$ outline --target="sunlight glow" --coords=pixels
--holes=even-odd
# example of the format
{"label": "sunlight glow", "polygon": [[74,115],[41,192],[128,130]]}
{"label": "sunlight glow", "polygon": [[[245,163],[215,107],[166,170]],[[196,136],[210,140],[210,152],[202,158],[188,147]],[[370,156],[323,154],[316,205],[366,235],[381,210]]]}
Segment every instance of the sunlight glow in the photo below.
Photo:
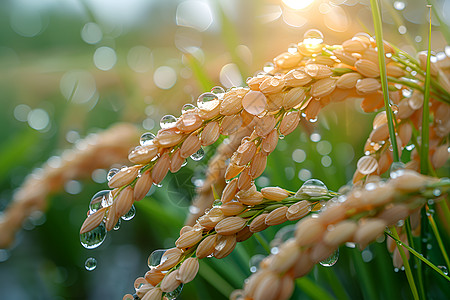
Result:
{"label": "sunlight glow", "polygon": [[295,10],[303,9],[307,7],[313,3],[315,1],[313,0],[283,0],[282,2],[288,7]]}

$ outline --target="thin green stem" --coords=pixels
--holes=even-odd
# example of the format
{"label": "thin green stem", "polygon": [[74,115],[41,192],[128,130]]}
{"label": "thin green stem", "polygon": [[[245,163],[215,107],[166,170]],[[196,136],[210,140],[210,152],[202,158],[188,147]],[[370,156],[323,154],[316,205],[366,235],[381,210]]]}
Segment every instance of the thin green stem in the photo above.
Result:
{"label": "thin green stem", "polygon": [[271,254],[270,247],[270,246],[265,238],[258,232],[253,235],[260,244],[267,252],[269,254]]}
{"label": "thin green stem", "polygon": [[446,263],[448,269],[449,267],[450,269],[450,263],[449,258],[448,256],[442,240],[435,222],[432,214],[430,213],[428,205],[425,206],[427,212],[427,216],[431,227],[435,236],[440,249]]}
{"label": "thin green stem", "polygon": [[403,243],[399,240],[398,235],[396,237],[392,234],[387,231],[384,232],[397,242],[397,244],[401,244],[404,247],[412,254],[417,257],[431,268],[450,282],[450,277],[448,276],[441,270],[427,259],[421,254],[409,246]]}
{"label": "thin green stem", "polygon": [[444,200],[438,203],[438,205],[440,205],[446,221],[448,224],[450,221],[450,212],[449,208],[445,199]]}
{"label": "thin green stem", "polygon": [[393,150],[393,159],[395,163],[400,161],[398,150],[397,140],[395,134],[395,130],[393,120],[393,113],[390,107],[390,102],[389,98],[388,85],[386,70],[385,58],[383,38],[381,22],[381,11],[377,0],[370,0],[375,31],[380,72],[380,79],[382,87],[384,102],[387,118],[391,143]]}
{"label": "thin green stem", "polygon": [[296,284],[299,288],[302,291],[306,294],[312,299],[317,300],[333,300],[334,298],[325,290],[318,285],[313,281],[307,277],[301,277],[296,280]]}
{"label": "thin green stem", "polygon": [[392,233],[393,236],[395,236],[398,250],[402,259],[404,267],[405,267],[405,271],[410,288],[412,293],[415,300],[418,300],[419,298],[418,292],[415,284],[411,269],[403,247],[402,248],[403,243],[399,242],[400,240],[397,232],[394,226],[393,225],[390,229]]}
{"label": "thin green stem", "polygon": [[431,6],[427,6],[430,8],[430,14],[428,38],[427,60],[426,65],[426,73],[424,91],[424,98],[422,120],[421,143],[420,164],[421,174],[428,174],[428,162],[429,140],[429,109],[430,87],[430,82],[431,78],[430,69],[431,47]]}
{"label": "thin green stem", "polygon": [[[417,266],[418,268],[415,271],[416,277],[417,275],[418,287],[421,299],[426,299],[425,292],[422,275],[422,270],[418,267],[420,266],[421,266],[421,262],[418,258],[414,256],[414,262]],[[414,240],[412,234],[411,226],[410,222],[410,218],[408,217],[405,221],[405,227],[409,244],[413,248],[415,248],[415,245]]]}

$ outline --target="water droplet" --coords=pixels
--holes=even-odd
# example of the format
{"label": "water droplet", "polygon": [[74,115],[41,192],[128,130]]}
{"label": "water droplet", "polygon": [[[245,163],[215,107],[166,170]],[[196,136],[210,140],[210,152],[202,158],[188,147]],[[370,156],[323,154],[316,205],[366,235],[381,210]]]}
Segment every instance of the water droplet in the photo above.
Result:
{"label": "water droplet", "polygon": [[433,194],[435,197],[439,197],[442,193],[440,189],[438,188],[437,188],[433,190]]}
{"label": "water droplet", "polygon": [[211,93],[212,93],[220,97],[221,95],[225,93],[224,87],[223,89],[221,86],[216,86],[211,89]]}
{"label": "water droplet", "polygon": [[279,248],[277,247],[272,247],[270,252],[272,253],[270,254],[277,255],[275,254],[279,253]]}
{"label": "water droplet", "polygon": [[404,220],[399,220],[396,225],[398,227],[402,227],[404,224]]}
{"label": "water droplet", "polygon": [[197,104],[198,108],[205,110],[209,110],[214,109],[219,102],[219,99],[217,95],[210,92],[207,92],[200,95],[197,100]]}
{"label": "water droplet", "polygon": [[410,89],[405,88],[407,89],[402,89],[402,93],[403,97],[409,98],[409,96],[410,98],[412,94],[412,90]]}
{"label": "water droplet", "polygon": [[391,109],[394,114],[397,114],[399,109],[397,105],[395,104],[391,104],[389,105]]}
{"label": "water droplet", "polygon": [[132,205],[130,209],[126,214],[121,217],[123,220],[128,221],[134,218],[135,214],[136,214],[136,210],[134,205]]}
{"label": "water droplet", "polygon": [[393,179],[398,177],[404,174],[404,172],[405,164],[401,162],[393,162],[390,168],[390,177]]}
{"label": "water droplet", "polygon": [[168,300],[174,300],[180,295],[183,288],[183,284],[180,284],[174,291],[166,293],[164,298]]}
{"label": "water droplet", "polygon": [[326,195],[329,193],[328,189],[325,184],[321,181],[317,179],[310,179],[304,182],[304,183],[294,196],[297,198],[302,198],[302,196],[306,195],[312,197],[318,197]]}
{"label": "water droplet", "polygon": [[204,148],[200,148],[199,150],[190,156],[194,161],[198,161],[202,159],[204,157],[205,153],[203,149]]}
{"label": "water droplet", "polygon": [[166,129],[174,127],[176,123],[177,119],[175,116],[171,115],[166,115],[162,117],[160,121],[160,125],[161,129]]}
{"label": "water droplet", "polygon": [[93,271],[97,266],[97,262],[95,258],[91,257],[89,258],[85,261],[85,266],[86,270],[91,271]]}
{"label": "water droplet", "polygon": [[121,225],[121,219],[119,219],[115,226],[112,228],[116,231],[119,230]]}
{"label": "water droplet", "polygon": [[412,151],[415,147],[415,145],[413,144],[406,146],[406,148],[408,151]]}
{"label": "water droplet", "polygon": [[282,140],[285,138],[285,135],[281,134],[279,134],[279,139]]}
{"label": "water droplet", "polygon": [[356,244],[352,242],[346,242],[345,245],[346,247],[354,249],[352,248],[356,248]]}
{"label": "water droplet", "polygon": [[394,268],[394,272],[398,273],[400,269],[398,268]]}
{"label": "water droplet", "polygon": [[100,225],[94,229],[88,232],[81,234],[80,235],[80,241],[83,247],[87,249],[92,249],[96,248],[101,245],[104,241],[106,237],[107,232],[104,224],[100,222]]}
{"label": "water droplet", "polygon": [[273,247],[278,247],[283,243],[292,238],[294,238],[295,230],[296,225],[287,225],[280,229],[276,234],[274,238],[270,243],[270,246]]}
{"label": "water droplet", "polygon": [[290,44],[288,48],[288,52],[292,54],[297,53],[298,51],[298,49],[297,44]]}
{"label": "water droplet", "polygon": [[264,64],[263,70],[264,72],[268,73],[272,71],[273,71],[274,67],[274,64],[272,62],[268,62]]}
{"label": "water droplet", "polygon": [[220,207],[222,204],[223,203],[219,200],[215,200],[213,203],[213,207],[216,208]]}
{"label": "water droplet", "polygon": [[127,295],[124,295],[122,300],[134,300],[136,299],[132,296],[134,295],[129,294],[125,294]]}
{"label": "water droplet", "polygon": [[334,265],[335,265],[338,260],[339,256],[339,249],[337,250],[327,258],[324,260],[320,261],[321,266],[330,267]]}
{"label": "water droplet", "polygon": [[110,192],[109,190],[104,190],[96,193],[92,198],[89,205],[90,214],[91,214],[97,211],[102,208],[104,203],[107,203],[107,199],[109,198]]}
{"label": "water droplet", "polygon": [[143,146],[151,145],[153,144],[153,140],[155,137],[155,135],[154,134],[150,132],[147,132],[143,134],[142,135],[140,138],[140,145]]}
{"label": "water droplet", "polygon": [[196,214],[200,211],[198,207],[193,205],[189,206],[189,212],[192,214]]}
{"label": "water droplet", "polygon": [[265,256],[261,254],[257,254],[257,255],[252,256],[249,261],[249,267],[251,272],[254,273],[257,271],[258,271],[260,263],[265,257]]}
{"label": "water droplet", "polygon": [[322,43],[323,41],[323,35],[320,30],[315,29],[311,29],[307,31],[306,31],[303,37],[304,38],[303,43],[307,45],[317,45]]}
{"label": "water droplet", "polygon": [[448,275],[449,274],[448,269],[446,266],[438,266],[439,269],[446,275]]}
{"label": "water droplet", "polygon": [[184,104],[181,111],[182,111],[182,115],[183,114],[190,110],[194,110],[196,108],[193,104],[187,103],[185,104]]}
{"label": "water droplet", "polygon": [[161,262],[162,257],[166,251],[166,249],[160,249],[153,251],[149,257],[148,258],[148,266],[149,268],[153,268],[159,265]]}
{"label": "water droplet", "polygon": [[110,181],[114,175],[116,175],[120,170],[116,168],[113,168],[109,170],[107,176],[107,181]]}
{"label": "water droplet", "polygon": [[311,123],[313,123],[317,122],[318,118],[317,117],[315,118],[307,120]]}
{"label": "water droplet", "polygon": [[405,2],[401,1],[395,1],[393,4],[394,8],[397,10],[403,10],[406,6]]}

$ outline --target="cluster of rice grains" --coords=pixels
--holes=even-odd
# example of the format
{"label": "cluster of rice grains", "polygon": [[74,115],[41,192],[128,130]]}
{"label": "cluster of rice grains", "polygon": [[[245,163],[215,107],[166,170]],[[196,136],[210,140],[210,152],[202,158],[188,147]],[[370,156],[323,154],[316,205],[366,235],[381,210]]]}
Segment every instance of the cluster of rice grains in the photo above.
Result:
{"label": "cluster of rice grains", "polygon": [[[377,53],[374,40],[366,35],[358,35],[340,45],[331,46],[323,44],[323,38],[320,32],[311,29],[306,35],[304,41],[291,47],[264,67],[264,71],[247,80],[248,87],[225,90],[219,87],[199,96],[196,107],[190,104],[185,105],[179,118],[169,115],[162,118],[157,136],[147,132],[141,138],[141,145],[129,154],[129,160],[137,165],[109,172],[109,186],[114,190],[103,193],[100,205],[91,205],[91,212],[81,228],[82,240],[100,227],[111,231],[121,216],[128,215],[134,201],[142,200],[153,184],[159,185],[168,171],[177,172],[189,157],[198,160],[203,154],[202,146],[214,144],[221,135],[230,136],[236,143],[231,151],[223,151],[217,161],[220,168],[210,173],[208,184],[214,184],[220,176],[220,170],[226,169],[223,176],[227,182],[219,198],[193,226],[183,226],[175,247],[159,254],[159,259],[149,258],[149,271],[134,284],[140,299],[174,298],[181,285],[193,279],[198,269],[198,259],[209,256],[223,258],[233,250],[236,243],[269,226],[304,217],[323,202],[337,196],[319,182],[310,182],[295,194],[278,187],[269,187],[258,191],[253,181],[265,170],[268,155],[276,148],[278,139],[292,132],[303,118],[314,123],[321,109],[330,103],[352,98],[362,98],[361,108],[368,113],[383,108]],[[253,276],[264,276],[256,280],[250,280],[245,289],[246,297],[258,299],[271,295],[276,299],[289,297],[292,280],[282,280],[286,274],[290,279],[300,276],[314,264],[328,255],[342,242],[353,239],[361,245],[367,244],[395,220],[404,218],[423,203],[422,198],[403,197],[409,188],[416,192],[431,180],[408,171],[388,183],[381,182],[378,176],[388,170],[392,160],[392,148],[390,144],[385,113],[381,112],[375,117],[373,130],[365,147],[365,156],[360,159],[354,178],[356,188],[344,200],[331,201],[317,218],[309,217],[298,225],[297,238],[280,247],[280,254],[265,261],[264,269]],[[385,43],[391,107],[395,115],[395,126],[401,150],[409,144],[414,131],[419,129],[422,103],[423,65]],[[433,116],[430,126],[430,154],[433,167],[443,166],[448,156],[446,138],[450,130],[449,83],[439,65],[434,65],[433,85],[429,108]],[[412,154],[412,162],[405,167],[417,171],[418,155]],[[276,284],[267,295],[260,291]],[[291,268],[293,263],[304,266],[300,270]],[[407,186],[408,179],[417,184],[414,188]],[[244,138],[232,136],[243,132],[248,132]],[[130,294],[123,299],[133,299]],[[227,157],[231,161],[225,165]]]}
{"label": "cluster of rice grains", "polygon": [[[90,177],[93,171],[109,167],[115,163],[122,162],[131,147],[135,144],[135,140],[139,137],[139,132],[136,127],[129,124],[118,124],[106,130],[97,134],[91,134],[83,140],[79,140],[75,145],[74,149],[66,150],[59,156],[53,156],[46,162],[42,168],[37,169],[27,177],[21,187],[17,189],[13,195],[12,201],[3,213],[0,219],[0,249],[7,248],[12,245],[16,232],[20,229],[27,218],[34,219],[42,215],[42,211],[46,210],[48,196],[61,190],[68,181]],[[117,143],[118,139],[122,142]]]}

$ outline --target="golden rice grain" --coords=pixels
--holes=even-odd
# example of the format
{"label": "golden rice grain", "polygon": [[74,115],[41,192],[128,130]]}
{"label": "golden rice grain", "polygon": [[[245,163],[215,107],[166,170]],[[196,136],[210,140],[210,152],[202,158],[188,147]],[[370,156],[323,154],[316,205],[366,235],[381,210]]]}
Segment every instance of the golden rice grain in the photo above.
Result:
{"label": "golden rice grain", "polygon": [[201,241],[197,247],[196,254],[197,259],[201,259],[210,255],[214,252],[215,248],[216,238],[217,234],[212,235],[208,236]]}
{"label": "golden rice grain", "polygon": [[378,77],[380,73],[379,74],[379,69],[377,64],[369,60],[363,59],[359,59],[361,60],[356,61],[355,66],[357,71],[361,74],[366,77]]}
{"label": "golden rice grain", "polygon": [[286,199],[289,195],[289,191],[288,193],[285,189],[278,187],[266,187],[261,189],[261,192],[264,197],[270,200],[279,201]]}
{"label": "golden rice grain", "polygon": [[198,258],[197,258],[192,257],[188,258],[183,262],[178,270],[177,278],[181,283],[185,284],[193,280],[195,277],[199,269],[199,265]]}
{"label": "golden rice grain", "polygon": [[203,146],[207,146],[212,144],[217,141],[220,135],[219,125],[218,122],[209,122],[205,127],[201,135],[201,143]]}
{"label": "golden rice grain", "polygon": [[158,160],[155,164],[152,170],[152,177],[155,184],[158,184],[163,180],[167,173],[169,169],[170,163],[170,158],[168,153],[164,153]]}
{"label": "golden rice grain", "polygon": [[200,139],[197,134],[192,133],[192,134],[188,136],[181,146],[180,149],[180,157],[184,159],[188,158],[189,157],[200,149],[201,145],[201,143]]}
{"label": "golden rice grain", "polygon": [[237,217],[229,217],[225,218],[218,223],[215,227],[215,231],[219,234],[224,235],[230,235],[234,234],[238,232],[244,228],[246,224],[246,220],[240,217],[235,216]]}
{"label": "golden rice grain", "polygon": [[200,230],[194,230],[183,233],[175,242],[175,244],[177,248],[182,249],[191,247],[198,243],[202,238],[202,231]]}
{"label": "golden rice grain", "polygon": [[265,222],[265,219],[268,215],[268,213],[264,213],[253,219],[253,220],[250,224],[250,231],[254,233],[262,231],[269,227]]}
{"label": "golden rice grain", "polygon": [[124,186],[129,184],[137,177],[139,170],[141,167],[141,165],[137,165],[135,166],[124,168],[122,169],[111,178],[108,183],[108,186],[112,188],[116,188]]}
{"label": "golden rice grain", "polygon": [[281,224],[287,221],[286,213],[289,207],[283,206],[276,209],[271,212],[266,216],[265,221],[266,225],[271,226],[273,226]]}
{"label": "golden rice grain", "polygon": [[105,207],[104,207],[89,215],[85,220],[82,225],[80,230],[80,234],[82,234],[90,231],[97,227],[102,221],[104,219],[106,211],[109,208]]}
{"label": "golden rice grain", "polygon": [[179,270],[174,270],[166,275],[161,282],[160,287],[161,291],[164,292],[171,292],[175,290],[180,284],[181,283],[178,279],[177,281],[178,271]]}

